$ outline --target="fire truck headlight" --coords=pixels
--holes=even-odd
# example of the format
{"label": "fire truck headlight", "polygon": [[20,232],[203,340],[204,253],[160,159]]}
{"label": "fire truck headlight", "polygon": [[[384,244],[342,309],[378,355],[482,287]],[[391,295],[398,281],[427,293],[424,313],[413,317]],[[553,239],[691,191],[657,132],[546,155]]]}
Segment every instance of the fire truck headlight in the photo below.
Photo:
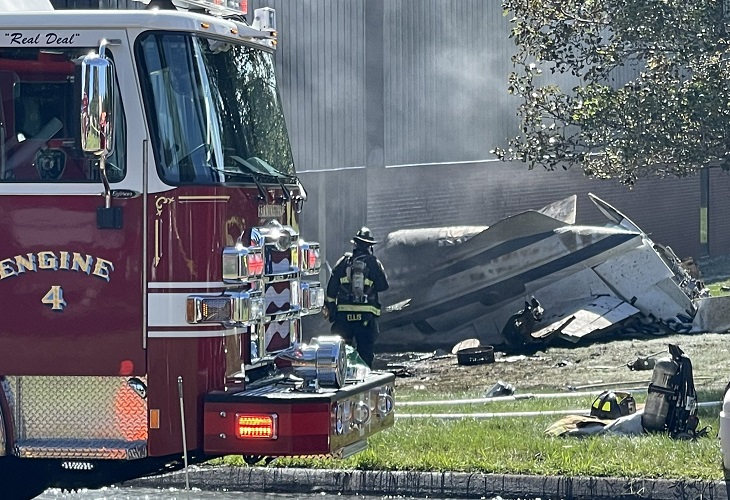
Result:
{"label": "fire truck headlight", "polygon": [[262,297],[258,297],[251,300],[250,304],[251,308],[251,321],[259,321],[264,317],[265,313],[265,301]]}
{"label": "fire truck headlight", "polygon": [[344,411],[345,403],[341,401],[334,404],[333,415],[334,423],[334,427],[335,433],[339,435],[343,434],[345,427]]}
{"label": "fire truck headlight", "polygon": [[310,295],[315,295],[310,301],[310,308],[318,311],[324,306],[325,300],[325,290],[321,286],[314,289],[310,288]]}
{"label": "fire truck headlight", "polygon": [[256,228],[253,235],[258,239],[263,239],[266,245],[271,245],[278,251],[285,251],[291,248],[293,242],[298,240],[298,233],[290,226],[285,226],[276,220],[272,220],[265,226]]}
{"label": "fire truck headlight", "polygon": [[240,292],[235,295],[235,313],[232,318],[232,321],[237,324],[250,324],[259,321],[264,316],[264,300],[260,292]]}

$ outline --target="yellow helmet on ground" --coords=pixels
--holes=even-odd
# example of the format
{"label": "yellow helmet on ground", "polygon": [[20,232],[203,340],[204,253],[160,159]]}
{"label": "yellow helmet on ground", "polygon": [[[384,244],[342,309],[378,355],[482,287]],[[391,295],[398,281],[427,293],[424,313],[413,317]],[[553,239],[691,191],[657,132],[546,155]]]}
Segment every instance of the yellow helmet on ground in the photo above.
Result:
{"label": "yellow helmet on ground", "polygon": [[603,419],[613,419],[632,414],[636,412],[636,404],[634,399],[629,392],[613,391],[607,390],[598,395],[593,402],[591,406],[591,416]]}

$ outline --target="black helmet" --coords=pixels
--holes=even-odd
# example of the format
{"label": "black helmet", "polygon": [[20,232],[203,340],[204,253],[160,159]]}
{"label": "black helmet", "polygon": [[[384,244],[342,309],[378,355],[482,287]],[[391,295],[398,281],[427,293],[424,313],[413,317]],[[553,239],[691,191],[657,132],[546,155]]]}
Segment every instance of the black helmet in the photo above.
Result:
{"label": "black helmet", "polygon": [[373,237],[371,232],[369,228],[363,226],[357,233],[351,241],[353,243],[357,243],[359,242],[368,245],[373,245],[377,243],[377,242]]}
{"label": "black helmet", "polygon": [[591,406],[591,416],[603,419],[613,419],[632,414],[636,412],[636,404],[634,398],[628,392],[610,391],[605,391],[596,397]]}

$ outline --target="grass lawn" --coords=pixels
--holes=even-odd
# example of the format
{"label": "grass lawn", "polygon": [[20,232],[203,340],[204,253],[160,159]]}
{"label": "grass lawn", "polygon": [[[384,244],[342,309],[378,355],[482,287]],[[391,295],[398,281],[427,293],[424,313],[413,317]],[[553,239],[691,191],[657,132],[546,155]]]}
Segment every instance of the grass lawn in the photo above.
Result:
{"label": "grass lawn", "polygon": [[[301,458],[276,460],[271,466],[423,471],[449,471],[547,475],[665,478],[723,479],[722,461],[717,436],[720,406],[700,408],[700,425],[712,427],[708,436],[694,441],[676,441],[664,435],[648,434],[633,437],[617,436],[593,436],[581,438],[552,437],[545,435],[544,430],[561,417],[553,415],[502,418],[445,420],[436,418],[397,418],[394,427],[371,438],[367,450],[345,460]],[[539,399],[448,407],[409,407],[395,410],[402,413],[524,412],[590,408],[593,396],[553,399]],[[700,394],[700,401],[715,401],[722,398],[721,394]],[[241,457],[226,457],[225,463],[242,465]],[[457,394],[451,399],[477,397],[477,394]],[[644,402],[645,394],[637,393],[637,403]],[[399,394],[399,399],[405,399],[408,394]]]}
{"label": "grass lawn", "polygon": [[[396,418],[395,426],[371,438],[367,450],[345,460],[301,458],[277,459],[271,466],[421,471],[448,471],[547,475],[720,480],[724,479],[718,432],[721,406],[702,406],[699,411],[700,427],[711,426],[708,436],[692,441],[679,441],[660,434],[647,434],[631,437],[610,435],[579,438],[552,437],[545,434],[545,428],[560,419],[561,415],[542,415],[526,417],[504,417],[483,419],[467,418],[452,420],[433,418]],[[543,411],[589,409],[594,396],[526,400],[445,406],[422,406],[396,407],[396,414],[539,412]],[[423,393],[405,384],[397,390],[397,401],[470,399],[482,396],[483,388],[469,392],[446,394]],[[722,401],[724,391],[717,389],[704,391],[698,388],[699,402]],[[728,295],[721,287],[730,285],[730,279],[709,284],[712,296]],[[638,391],[633,394],[639,405],[646,400],[646,391]],[[243,465],[241,457],[224,458],[225,463]]]}

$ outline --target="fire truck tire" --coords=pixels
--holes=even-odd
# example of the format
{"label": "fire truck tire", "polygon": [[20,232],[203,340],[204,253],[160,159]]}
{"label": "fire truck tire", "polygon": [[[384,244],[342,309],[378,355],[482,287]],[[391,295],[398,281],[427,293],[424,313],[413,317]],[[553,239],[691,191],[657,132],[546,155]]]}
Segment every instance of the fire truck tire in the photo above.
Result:
{"label": "fire truck tire", "polygon": [[50,485],[50,475],[45,462],[26,459],[19,459],[13,456],[0,457],[0,490],[3,499],[12,500],[23,500],[35,498],[45,491]]}

